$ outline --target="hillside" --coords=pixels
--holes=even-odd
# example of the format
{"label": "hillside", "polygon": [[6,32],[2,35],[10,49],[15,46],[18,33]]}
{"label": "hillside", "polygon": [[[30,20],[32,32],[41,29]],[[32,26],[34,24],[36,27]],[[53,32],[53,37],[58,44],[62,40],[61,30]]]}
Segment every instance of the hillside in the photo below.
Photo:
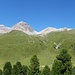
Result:
{"label": "hillside", "polygon": [[52,65],[56,55],[58,54],[60,50],[64,48],[68,50],[72,57],[72,62],[74,66],[75,64],[74,65],[75,61],[75,30],[66,31],[66,30],[62,32],[52,32],[48,34],[43,36],[35,35],[36,36],[32,35],[28,35],[20,31],[12,30],[14,31],[9,32],[11,33],[1,34],[0,37],[0,62],[1,60],[0,65],[1,69],[2,68],[4,63],[8,61],[12,62],[13,65],[16,61],[21,61],[23,65],[24,64],[29,65],[29,61],[32,56],[32,55],[36,54],[38,57],[40,61],[41,66],[46,65],[52,66],[50,65]]}

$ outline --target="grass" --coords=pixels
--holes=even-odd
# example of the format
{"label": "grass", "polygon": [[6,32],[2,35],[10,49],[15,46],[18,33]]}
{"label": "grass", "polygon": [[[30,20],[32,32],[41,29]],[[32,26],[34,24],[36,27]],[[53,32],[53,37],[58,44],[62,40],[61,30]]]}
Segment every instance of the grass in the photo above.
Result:
{"label": "grass", "polygon": [[[2,68],[5,62],[9,61],[13,63],[11,64],[15,64],[18,61],[22,62],[22,64],[27,65],[31,64],[30,63],[30,58],[34,55],[36,54],[38,56],[39,60],[41,66],[45,65],[49,65],[51,68],[51,64],[52,65],[55,58],[58,53],[59,55],[59,51],[62,49],[67,49],[71,56],[72,56],[72,62],[74,67],[75,65],[75,30],[71,30],[73,31],[56,32],[54,32],[47,34],[48,35],[42,37],[40,36],[31,36],[30,34],[30,36],[22,32],[18,31],[13,31],[9,33],[2,35],[0,35],[0,62],[1,60],[0,64],[0,68]],[[61,48],[56,50],[55,47],[56,45],[53,43],[57,43],[57,44],[61,43],[60,47]]]}

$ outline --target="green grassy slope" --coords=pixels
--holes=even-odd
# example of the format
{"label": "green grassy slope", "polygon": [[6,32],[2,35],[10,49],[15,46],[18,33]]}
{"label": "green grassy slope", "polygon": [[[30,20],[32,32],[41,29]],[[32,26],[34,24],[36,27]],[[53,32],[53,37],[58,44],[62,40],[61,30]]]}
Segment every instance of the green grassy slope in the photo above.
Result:
{"label": "green grassy slope", "polygon": [[[68,50],[72,57],[72,62],[74,66],[75,64],[74,65],[75,61],[75,30],[71,30],[73,31],[56,32],[55,32],[48,34],[47,35],[42,37],[38,36],[30,36],[22,32],[18,31],[13,31],[9,33],[2,35],[0,35],[0,67],[2,68],[5,62],[9,61],[12,62],[13,65],[16,61],[21,61],[23,65],[24,64],[29,65],[29,61],[31,57],[35,54],[37,55],[40,61],[41,66],[46,65],[52,66],[50,65],[52,65],[56,55],[58,54],[60,50],[64,48]],[[61,44],[59,49],[55,49],[56,46],[55,43],[57,44],[61,43]]]}

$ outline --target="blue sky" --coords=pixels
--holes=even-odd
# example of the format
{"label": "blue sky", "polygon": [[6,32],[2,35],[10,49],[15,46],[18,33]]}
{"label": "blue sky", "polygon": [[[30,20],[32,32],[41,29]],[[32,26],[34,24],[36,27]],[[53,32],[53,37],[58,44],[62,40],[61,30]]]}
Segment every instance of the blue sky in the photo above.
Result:
{"label": "blue sky", "polygon": [[37,31],[39,31],[47,27],[54,27],[59,28],[64,27],[75,28],[75,0],[0,0],[0,24],[3,24],[9,27],[11,27],[15,24],[20,21],[24,21],[26,22],[31,26]]}

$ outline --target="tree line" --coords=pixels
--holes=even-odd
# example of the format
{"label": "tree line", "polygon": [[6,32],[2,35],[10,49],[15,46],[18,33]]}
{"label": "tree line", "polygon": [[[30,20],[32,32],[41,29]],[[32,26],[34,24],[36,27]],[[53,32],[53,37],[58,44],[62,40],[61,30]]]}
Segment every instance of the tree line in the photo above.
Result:
{"label": "tree line", "polygon": [[50,68],[47,64],[43,69],[40,69],[40,65],[39,60],[36,55],[32,56],[32,58],[30,60],[30,65],[29,66],[23,65],[22,66],[21,62],[16,62],[16,64],[12,66],[10,62],[6,62],[3,68],[3,70],[0,69],[0,75],[75,75],[75,67],[72,67],[71,58],[72,57],[68,54],[67,50],[64,49],[60,51],[59,55],[56,56],[56,59],[55,59],[51,69]]}

